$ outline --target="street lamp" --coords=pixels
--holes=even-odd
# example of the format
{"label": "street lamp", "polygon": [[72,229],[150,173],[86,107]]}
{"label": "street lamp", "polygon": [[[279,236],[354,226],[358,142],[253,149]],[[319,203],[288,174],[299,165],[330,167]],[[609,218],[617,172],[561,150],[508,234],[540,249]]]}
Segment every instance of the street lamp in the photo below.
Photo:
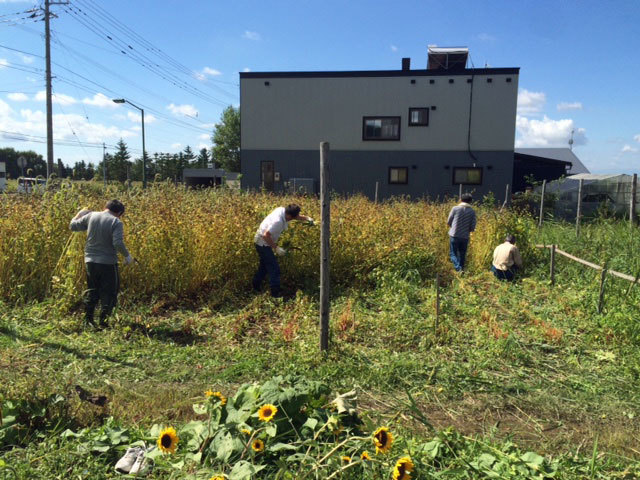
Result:
{"label": "street lamp", "polygon": [[143,163],[142,176],[143,188],[147,188],[146,171],[146,161],[145,138],[144,115],[144,110],[131,102],[123,98],[119,99],[113,99],[113,103],[122,104],[127,103],[137,109],[141,111],[142,125],[142,139]]}

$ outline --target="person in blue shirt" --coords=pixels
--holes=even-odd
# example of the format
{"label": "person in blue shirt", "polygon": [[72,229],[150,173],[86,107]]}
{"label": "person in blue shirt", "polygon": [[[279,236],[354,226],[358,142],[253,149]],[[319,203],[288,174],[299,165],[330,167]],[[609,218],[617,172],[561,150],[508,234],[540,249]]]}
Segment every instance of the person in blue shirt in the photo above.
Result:
{"label": "person in blue shirt", "polygon": [[471,206],[472,200],[472,194],[466,193],[461,196],[461,202],[452,208],[448,217],[447,223],[450,228],[448,233],[450,238],[450,258],[456,271],[461,272],[464,270],[467,251],[470,237],[470,233],[474,231],[476,226],[476,216],[475,212]]}

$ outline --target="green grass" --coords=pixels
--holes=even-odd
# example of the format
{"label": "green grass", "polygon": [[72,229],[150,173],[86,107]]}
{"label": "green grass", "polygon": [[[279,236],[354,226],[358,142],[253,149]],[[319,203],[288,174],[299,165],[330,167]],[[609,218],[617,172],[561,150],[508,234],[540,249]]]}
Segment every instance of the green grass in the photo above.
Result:
{"label": "green grass", "polygon": [[[415,276],[381,272],[375,291],[343,290],[332,304],[331,352],[324,358],[318,351],[318,299],[301,293],[284,304],[264,296],[244,297],[224,309],[165,307],[159,304],[130,306],[120,311],[111,328],[103,331],[83,330],[79,313],[60,317],[46,302],[19,308],[1,306],[0,339],[5,398],[37,403],[55,393],[65,397],[65,411],[59,421],[74,428],[100,424],[110,415],[122,424],[143,430],[154,423],[184,424],[194,416],[190,405],[208,388],[230,393],[241,383],[286,373],[326,382],[336,393],[358,388],[361,412],[383,423],[392,423],[408,437],[428,439],[433,435],[428,424],[439,430],[452,426],[479,441],[503,443],[508,438],[525,448],[544,454],[588,458],[597,438],[594,478],[606,478],[634,465],[640,456],[638,376],[640,372],[637,328],[631,320],[638,309],[638,290],[625,298],[623,285],[610,285],[608,312],[595,314],[596,285],[585,276],[577,282],[571,264],[558,269],[559,286],[551,287],[546,282],[544,264],[515,285],[499,284],[486,272],[459,278],[444,288],[439,332],[434,331],[434,290]],[[77,471],[68,445],[46,432],[41,433],[59,454],[32,461],[44,445],[4,451],[4,462],[28,470],[31,479],[67,468]],[[72,388],[77,384],[111,399],[104,409],[79,400]],[[91,459],[98,471],[106,471],[112,458]],[[574,476],[567,463],[564,478],[583,478],[581,474]],[[427,420],[427,424],[414,414],[416,407]]]}

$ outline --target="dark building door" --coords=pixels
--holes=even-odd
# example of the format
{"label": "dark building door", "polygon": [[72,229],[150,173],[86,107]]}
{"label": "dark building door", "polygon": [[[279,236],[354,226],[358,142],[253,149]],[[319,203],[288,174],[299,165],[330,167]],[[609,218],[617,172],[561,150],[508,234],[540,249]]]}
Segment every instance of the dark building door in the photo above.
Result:
{"label": "dark building door", "polygon": [[264,189],[268,191],[274,191],[274,161],[261,161],[261,184]]}

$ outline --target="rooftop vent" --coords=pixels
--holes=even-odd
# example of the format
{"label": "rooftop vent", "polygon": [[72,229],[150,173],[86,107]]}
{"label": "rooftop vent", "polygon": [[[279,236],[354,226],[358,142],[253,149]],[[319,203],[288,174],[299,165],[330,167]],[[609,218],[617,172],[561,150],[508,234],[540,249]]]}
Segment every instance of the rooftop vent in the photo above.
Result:
{"label": "rooftop vent", "polygon": [[403,58],[402,59],[402,69],[403,71],[407,71],[411,69],[410,68],[411,59],[407,57]]}
{"label": "rooftop vent", "polygon": [[468,48],[464,47],[428,47],[428,61],[427,70],[439,70],[458,71],[466,69],[466,66],[469,53]]}

